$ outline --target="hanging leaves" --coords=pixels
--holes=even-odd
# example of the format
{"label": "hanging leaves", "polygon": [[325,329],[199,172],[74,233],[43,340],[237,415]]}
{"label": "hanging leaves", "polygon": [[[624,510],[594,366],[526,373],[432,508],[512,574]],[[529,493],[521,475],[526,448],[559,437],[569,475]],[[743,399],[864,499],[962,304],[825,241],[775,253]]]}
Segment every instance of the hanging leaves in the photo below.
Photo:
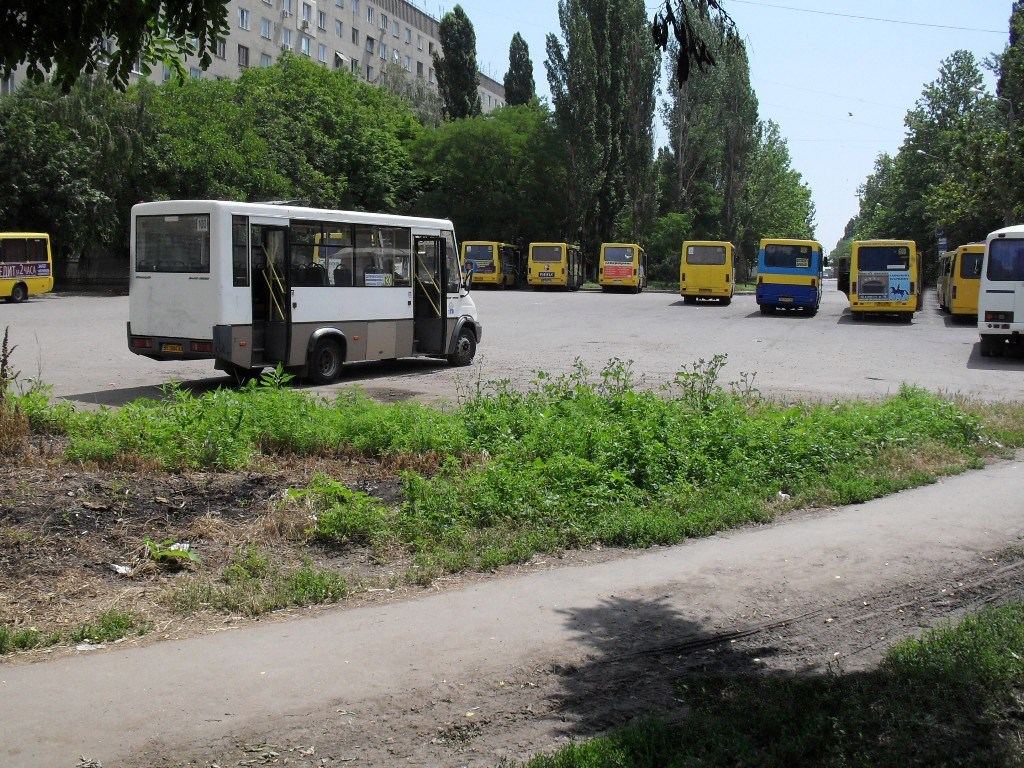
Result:
{"label": "hanging leaves", "polygon": [[656,45],[661,51],[669,52],[670,39],[674,39],[678,46],[674,80],[679,86],[688,81],[694,64],[701,70],[716,66],[717,62],[708,40],[701,36],[696,27],[695,20],[701,17],[713,20],[712,28],[721,29],[725,36],[736,35],[735,23],[717,0],[665,0],[665,5],[655,16],[652,26],[652,33]]}

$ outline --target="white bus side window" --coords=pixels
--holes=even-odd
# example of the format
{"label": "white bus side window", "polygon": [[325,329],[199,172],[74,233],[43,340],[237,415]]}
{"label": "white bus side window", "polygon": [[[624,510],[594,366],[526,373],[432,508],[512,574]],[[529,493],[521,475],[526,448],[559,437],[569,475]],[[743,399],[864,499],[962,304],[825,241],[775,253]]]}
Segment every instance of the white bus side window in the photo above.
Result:
{"label": "white bus side window", "polygon": [[412,238],[410,229],[393,227],[380,228],[380,235],[383,246],[384,266],[392,271],[394,287],[407,287],[411,285],[411,266]]}
{"label": "white bus side window", "polygon": [[327,278],[327,271],[324,265],[314,261],[314,252],[321,235],[321,224],[317,222],[293,222],[291,227],[290,272],[289,276],[290,284],[294,287],[318,287],[328,285]]}
{"label": "white bus side window", "polygon": [[446,249],[447,293],[452,294],[459,293],[462,283],[461,266],[456,243],[453,231],[444,231],[441,233],[446,245]]}

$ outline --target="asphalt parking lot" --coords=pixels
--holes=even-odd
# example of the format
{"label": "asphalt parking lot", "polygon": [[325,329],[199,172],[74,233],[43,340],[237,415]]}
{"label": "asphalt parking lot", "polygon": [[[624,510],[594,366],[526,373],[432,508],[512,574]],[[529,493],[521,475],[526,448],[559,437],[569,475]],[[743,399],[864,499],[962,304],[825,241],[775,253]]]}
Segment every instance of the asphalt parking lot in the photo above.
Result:
{"label": "asphalt parking lot", "polygon": [[[682,366],[723,353],[729,357],[723,380],[737,380],[741,372],[756,373],[755,386],[766,394],[785,397],[824,398],[895,393],[903,383],[993,400],[1024,398],[1024,359],[981,359],[975,326],[955,323],[936,308],[933,292],[926,295],[925,306],[910,326],[886,320],[852,321],[845,297],[829,282],[821,311],[815,318],[786,314],[762,317],[752,296],[738,296],[729,307],[712,303],[686,306],[677,295],[650,292],[638,296],[621,294],[474,291],[485,335],[473,368],[453,369],[438,361],[416,360],[349,366],[343,379],[328,390],[358,384],[380,399],[455,400],[460,390],[482,381],[506,379],[526,387],[539,369],[554,373],[568,371],[577,357],[595,371],[612,358],[633,361],[636,374],[652,387],[668,382]],[[158,392],[158,386],[172,380],[192,383],[200,389],[226,383],[210,362],[156,362],[131,354],[125,344],[128,298],[52,294],[21,305],[0,304],[0,329],[10,326],[14,362],[23,379],[40,376],[58,395],[80,402],[115,405]]]}

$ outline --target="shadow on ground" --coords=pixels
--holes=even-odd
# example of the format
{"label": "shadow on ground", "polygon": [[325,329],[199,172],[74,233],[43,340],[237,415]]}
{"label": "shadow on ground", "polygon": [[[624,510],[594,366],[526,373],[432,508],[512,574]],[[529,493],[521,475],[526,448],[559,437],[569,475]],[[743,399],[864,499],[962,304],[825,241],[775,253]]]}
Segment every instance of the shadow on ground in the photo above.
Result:
{"label": "shadow on ground", "polygon": [[844,766],[1020,766],[1024,713],[1015,685],[1022,679],[1021,607],[1009,621],[968,632],[949,633],[926,646],[902,646],[872,672],[845,673],[837,666],[827,672],[767,673],[761,663],[774,649],[742,647],[742,635],[709,632],[664,604],[615,598],[594,609],[564,611],[566,622],[592,654],[582,666],[562,670],[563,690],[558,701],[568,737],[583,740],[624,722],[633,722],[607,736],[572,746],[552,757],[537,758],[530,768],[658,768]]}

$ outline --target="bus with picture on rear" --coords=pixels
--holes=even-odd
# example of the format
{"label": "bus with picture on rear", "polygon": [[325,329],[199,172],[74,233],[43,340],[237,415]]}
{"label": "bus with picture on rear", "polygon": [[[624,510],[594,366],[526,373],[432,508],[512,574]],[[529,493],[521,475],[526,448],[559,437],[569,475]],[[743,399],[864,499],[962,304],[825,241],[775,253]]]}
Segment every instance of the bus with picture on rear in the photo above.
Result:
{"label": "bus with picture on rear", "polygon": [[582,252],[578,246],[567,243],[539,243],[530,243],[528,259],[528,284],[532,289],[558,288],[570,291],[577,291],[583,286],[585,275],[585,267]]}
{"label": "bus with picture on rear", "polygon": [[978,326],[981,344],[980,352],[983,357],[1002,356],[1010,346],[1020,349],[1024,338],[1024,226],[1013,226],[994,232],[988,237],[981,272],[978,306]]}
{"label": "bus with picture on rear", "polygon": [[680,291],[685,303],[694,303],[699,299],[715,299],[727,306],[733,298],[735,287],[735,248],[732,243],[723,241],[688,241],[683,244],[680,268]]}
{"label": "bus with picture on rear", "polygon": [[811,316],[815,315],[820,307],[824,264],[823,248],[819,242],[809,240],[789,239],[763,239],[760,244],[758,255],[758,267],[756,291],[756,300],[762,314],[768,314],[780,309],[799,309]]}
{"label": "bus with picture on rear", "polygon": [[861,320],[872,314],[893,315],[906,322],[911,323],[914,313],[922,307],[921,285],[922,263],[914,241],[904,240],[853,241],[850,256],[839,264],[839,290],[848,296],[853,320]]}
{"label": "bus with picture on rear", "polygon": [[598,283],[603,291],[625,290],[634,293],[641,293],[647,284],[647,256],[643,248],[638,244],[606,243],[601,245],[598,276]]}
{"label": "bus with picture on rear", "polygon": [[50,240],[49,235],[45,233],[0,232],[0,297],[11,303],[22,303],[31,296],[51,292],[54,286]]}
{"label": "bus with picture on rear", "polygon": [[344,363],[422,356],[447,359],[453,365],[470,365],[483,334],[462,270],[451,221],[282,205],[203,200],[154,202],[135,205],[131,212],[128,346],[133,353],[160,361],[213,360],[216,368],[241,379],[278,365],[322,385],[339,378]]}
{"label": "bus with picture on rear", "polygon": [[951,314],[956,320],[977,317],[982,264],[985,251],[985,243],[977,243],[962,246],[940,257],[938,266],[937,289],[940,307]]}
{"label": "bus with picture on rear", "polygon": [[513,245],[499,242],[477,241],[467,241],[462,244],[462,259],[464,267],[471,270],[473,287],[506,288],[519,287],[523,281],[523,261],[520,249]]}

